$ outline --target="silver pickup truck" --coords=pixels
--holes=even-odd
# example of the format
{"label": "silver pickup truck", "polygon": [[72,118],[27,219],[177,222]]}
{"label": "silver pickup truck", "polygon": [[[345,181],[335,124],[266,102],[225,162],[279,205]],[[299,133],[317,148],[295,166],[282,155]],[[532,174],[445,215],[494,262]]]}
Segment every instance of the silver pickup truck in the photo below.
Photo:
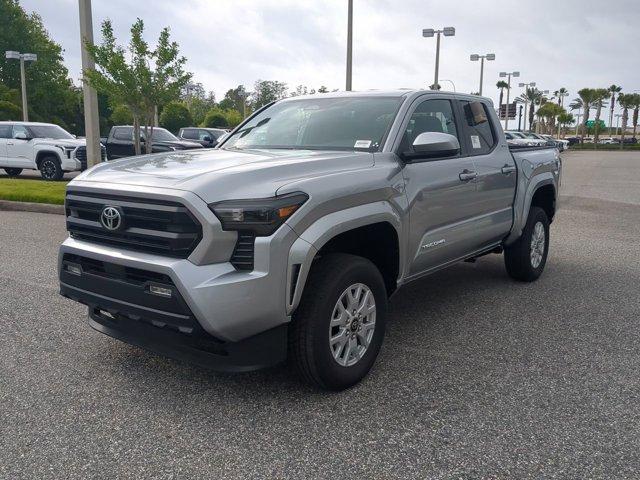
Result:
{"label": "silver pickup truck", "polygon": [[66,219],[69,236],[59,250],[60,294],[89,306],[89,323],[94,329],[121,340],[172,357],[220,370],[249,371],[286,361],[307,381],[324,389],[342,390],[361,380],[373,366],[384,337],[388,300],[401,286],[457,262],[503,252],[507,273],[516,280],[534,282],[544,270],[549,244],[549,226],[556,212],[561,172],[559,152],[554,148],[509,148],[490,100],[476,96],[430,91],[397,91],[389,92],[337,93],[284,99],[259,110],[238,127],[214,150],[177,151],[120,160],[88,170],[69,183],[66,199]]}

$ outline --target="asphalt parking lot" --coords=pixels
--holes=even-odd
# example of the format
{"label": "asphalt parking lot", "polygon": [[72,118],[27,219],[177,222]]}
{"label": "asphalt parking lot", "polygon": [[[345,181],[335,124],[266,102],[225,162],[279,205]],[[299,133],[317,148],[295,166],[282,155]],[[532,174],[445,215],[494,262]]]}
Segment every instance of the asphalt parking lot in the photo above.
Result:
{"label": "asphalt parking lot", "polygon": [[86,323],[86,309],[57,295],[56,250],[65,236],[63,216],[0,211],[0,478],[433,478],[444,479],[519,478],[640,478],[640,153],[567,153],[564,157],[563,207],[552,226],[550,255],[544,276],[534,284],[514,283],[505,274],[501,255],[455,266],[408,286],[393,298],[387,335],[381,356],[369,377],[354,389],[336,394],[322,393],[300,385],[284,367],[242,375],[217,374],[155,356],[92,331]]}

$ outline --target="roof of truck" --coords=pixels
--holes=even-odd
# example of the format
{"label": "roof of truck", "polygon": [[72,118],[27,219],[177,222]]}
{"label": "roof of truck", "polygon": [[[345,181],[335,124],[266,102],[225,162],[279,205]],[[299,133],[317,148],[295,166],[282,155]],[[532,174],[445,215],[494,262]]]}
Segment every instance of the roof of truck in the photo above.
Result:
{"label": "roof of truck", "polygon": [[476,99],[481,98],[492,103],[492,100],[486,97],[481,97],[474,95],[443,90],[417,89],[408,89],[382,90],[345,91],[339,91],[289,97],[283,99],[278,101],[293,101],[301,99],[305,99],[323,97],[327,98],[350,97],[402,97],[413,97],[425,94],[446,94],[462,98]]}
{"label": "roof of truck", "polygon": [[41,122],[34,122],[14,121],[0,121],[0,124],[7,124],[24,125],[43,126],[47,126],[54,125],[56,124]]}

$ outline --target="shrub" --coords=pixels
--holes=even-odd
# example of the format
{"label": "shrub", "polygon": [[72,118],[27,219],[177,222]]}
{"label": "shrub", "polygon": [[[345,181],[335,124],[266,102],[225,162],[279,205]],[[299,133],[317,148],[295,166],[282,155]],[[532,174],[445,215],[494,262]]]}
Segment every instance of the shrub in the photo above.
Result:
{"label": "shrub", "polygon": [[193,120],[190,112],[184,104],[180,102],[172,101],[167,104],[163,109],[159,119],[160,125],[172,132],[177,133],[181,127],[193,126]]}
{"label": "shrub", "polygon": [[110,117],[111,123],[115,125],[132,125],[133,121],[132,115],[130,110],[127,106],[123,105],[118,105],[120,106],[115,107]]}
{"label": "shrub", "polygon": [[224,111],[217,108],[215,108],[208,111],[203,122],[201,126],[209,128],[224,128],[229,126],[227,118]]}
{"label": "shrub", "polygon": [[20,120],[22,116],[22,112],[21,108],[14,104],[8,101],[0,100],[0,121],[11,120]]}

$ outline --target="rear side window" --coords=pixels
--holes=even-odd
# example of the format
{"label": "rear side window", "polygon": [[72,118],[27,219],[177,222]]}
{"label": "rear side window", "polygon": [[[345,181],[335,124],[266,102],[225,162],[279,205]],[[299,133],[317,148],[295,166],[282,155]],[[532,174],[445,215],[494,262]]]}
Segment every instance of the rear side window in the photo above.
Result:
{"label": "rear side window", "polygon": [[464,136],[468,146],[468,151],[470,155],[482,155],[490,152],[496,144],[496,137],[489,119],[490,117],[486,106],[483,102],[471,101],[460,101],[464,113],[465,121],[463,122],[464,128]]}
{"label": "rear side window", "polygon": [[132,139],[132,129],[124,128],[116,128],[114,132],[114,139],[120,140],[131,141]]}
{"label": "rear side window", "polygon": [[12,125],[0,125],[0,138],[4,138],[6,139],[11,138],[12,129]]}
{"label": "rear side window", "polygon": [[188,139],[197,139],[198,137],[198,131],[195,129],[183,129],[181,137]]}

